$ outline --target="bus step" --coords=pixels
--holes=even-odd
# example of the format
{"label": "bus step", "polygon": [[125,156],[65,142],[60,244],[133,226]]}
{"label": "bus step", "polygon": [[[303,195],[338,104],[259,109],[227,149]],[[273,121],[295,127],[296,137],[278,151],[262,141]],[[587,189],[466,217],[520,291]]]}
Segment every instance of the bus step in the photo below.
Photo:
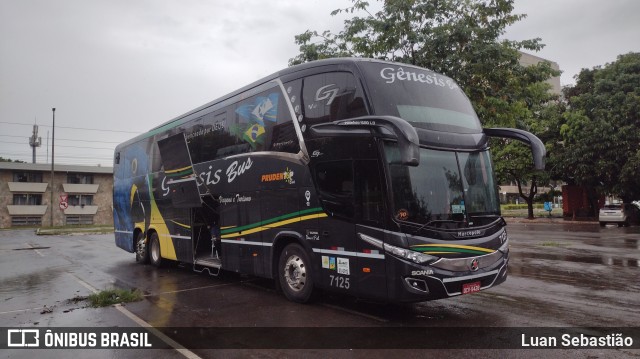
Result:
{"label": "bus step", "polygon": [[220,273],[222,265],[220,259],[208,258],[201,259],[196,259],[194,263],[193,270],[196,272],[202,273],[206,271],[209,275],[214,276],[218,276]]}

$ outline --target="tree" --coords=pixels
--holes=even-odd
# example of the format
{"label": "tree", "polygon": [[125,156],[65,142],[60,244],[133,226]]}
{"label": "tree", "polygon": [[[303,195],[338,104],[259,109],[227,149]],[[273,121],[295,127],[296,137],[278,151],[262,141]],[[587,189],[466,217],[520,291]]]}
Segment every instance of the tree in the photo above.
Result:
{"label": "tree", "polygon": [[627,202],[640,198],[640,111],[640,53],[631,53],[619,56],[615,62],[589,69],[583,69],[576,77],[576,84],[565,89],[564,93],[566,98],[568,109],[563,116],[564,125],[559,129],[565,143],[561,158],[557,161],[563,175],[563,180],[572,183],[596,188],[601,194],[612,194]]}
{"label": "tree", "polygon": [[26,163],[26,162],[19,160],[14,160],[7,158],[1,157],[0,155],[0,162],[9,162],[22,163]]}
{"label": "tree", "polygon": [[[560,74],[544,62],[527,68],[519,64],[520,50],[538,51],[543,46],[538,39],[519,41],[500,40],[507,27],[526,16],[513,14],[513,0],[385,0],[381,11],[374,14],[368,11],[369,3],[361,0],[353,0],[353,7],[333,11],[332,16],[341,12],[364,13],[364,17],[357,16],[345,21],[345,27],[339,33],[308,31],[295,37],[295,41],[300,47],[300,54],[290,60],[290,65],[330,57],[352,56],[367,57],[414,64],[446,75],[452,78],[464,89],[485,127],[514,127],[534,132],[542,127],[537,124],[544,105],[553,99],[544,80]],[[529,195],[521,194],[529,204],[529,215],[533,216],[532,201],[542,177],[531,169],[530,153],[524,154],[518,146],[507,141],[494,141],[494,151],[502,154],[495,157],[509,159],[508,164],[496,166],[499,179],[515,178],[516,183],[529,185]]]}

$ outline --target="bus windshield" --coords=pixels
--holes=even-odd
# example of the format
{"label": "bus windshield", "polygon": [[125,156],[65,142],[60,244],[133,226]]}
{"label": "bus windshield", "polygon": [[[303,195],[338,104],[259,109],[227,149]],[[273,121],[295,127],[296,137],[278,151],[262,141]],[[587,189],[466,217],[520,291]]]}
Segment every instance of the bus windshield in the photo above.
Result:
{"label": "bus windshield", "polygon": [[481,125],[470,102],[464,93],[453,80],[445,76],[426,70],[407,65],[377,63],[373,62],[360,64],[367,79],[370,99],[376,115],[386,115],[399,117],[407,121],[416,127],[425,129],[463,133],[475,133],[481,130]]}
{"label": "bus windshield", "polygon": [[488,151],[474,152],[470,153],[464,152],[443,151],[421,148],[420,153],[420,166],[414,167],[397,164],[398,149],[396,143],[387,143],[384,148],[389,165],[393,197],[393,212],[398,220],[426,226],[438,227],[446,223],[448,227],[470,226],[487,224],[495,220],[500,214],[497,189],[493,176],[492,165]]}

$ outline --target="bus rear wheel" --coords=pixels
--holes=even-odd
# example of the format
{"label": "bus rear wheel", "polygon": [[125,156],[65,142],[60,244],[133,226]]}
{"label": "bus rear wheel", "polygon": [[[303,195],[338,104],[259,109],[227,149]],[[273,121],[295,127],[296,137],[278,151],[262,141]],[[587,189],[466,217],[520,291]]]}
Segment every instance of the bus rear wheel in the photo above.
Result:
{"label": "bus rear wheel", "polygon": [[161,251],[158,234],[155,232],[153,232],[150,237],[149,247],[149,258],[152,265],[159,267],[164,263],[161,256]]}
{"label": "bus rear wheel", "polygon": [[312,295],[314,286],[312,276],[312,271],[309,258],[303,248],[298,244],[293,243],[286,246],[282,252],[279,259],[279,280],[283,291],[286,297],[293,302],[304,303],[308,302]]}
{"label": "bus rear wheel", "polygon": [[136,262],[143,264],[147,264],[149,261],[149,256],[147,242],[143,232],[140,232],[137,237],[135,241]]}

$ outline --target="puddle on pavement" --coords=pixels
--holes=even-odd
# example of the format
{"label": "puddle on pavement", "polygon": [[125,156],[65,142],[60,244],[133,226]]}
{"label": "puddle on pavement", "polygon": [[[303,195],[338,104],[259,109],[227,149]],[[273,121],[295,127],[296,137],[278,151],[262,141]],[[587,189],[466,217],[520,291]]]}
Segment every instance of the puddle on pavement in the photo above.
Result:
{"label": "puddle on pavement", "polygon": [[52,282],[56,278],[60,276],[65,270],[61,268],[46,268],[46,269],[39,271],[21,275],[0,280],[0,293],[21,293],[27,295],[40,292],[42,291],[42,284],[47,284]]}
{"label": "puddle on pavement", "polygon": [[595,290],[616,290],[628,292],[632,292],[640,290],[640,286],[634,281],[630,279],[634,275],[628,275],[623,278],[617,278],[614,280],[607,276],[602,276],[592,273],[588,273],[574,272],[569,275],[565,272],[558,272],[556,268],[543,268],[517,263],[509,263],[509,276],[516,277],[530,278],[551,283],[564,284],[570,285],[574,287],[587,288]]}
{"label": "puddle on pavement", "polygon": [[640,267],[640,259],[630,258],[624,258],[605,256],[591,256],[569,255],[563,255],[548,253],[530,253],[522,254],[512,252],[510,257],[521,259],[537,259],[561,261],[577,263],[599,264],[609,266],[632,267]]}
{"label": "puddle on pavement", "polygon": [[598,240],[587,242],[587,244],[599,247],[614,248],[625,248],[640,249],[640,241],[635,239],[623,239],[621,242],[618,238],[614,242],[607,240],[606,241]]}

